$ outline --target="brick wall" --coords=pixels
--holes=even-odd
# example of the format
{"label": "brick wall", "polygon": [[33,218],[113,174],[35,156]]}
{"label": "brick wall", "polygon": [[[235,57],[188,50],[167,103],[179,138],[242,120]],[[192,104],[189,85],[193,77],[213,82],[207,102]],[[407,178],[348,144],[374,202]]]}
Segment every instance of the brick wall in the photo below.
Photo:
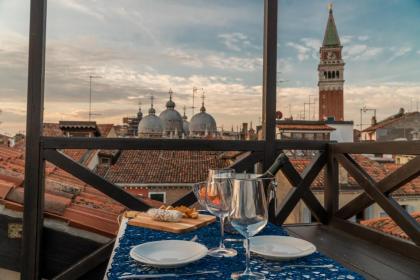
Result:
{"label": "brick wall", "polygon": [[328,117],[333,116],[335,117],[335,120],[344,120],[344,109],[343,90],[333,90],[323,91],[325,90],[319,92],[319,118],[322,120]]}

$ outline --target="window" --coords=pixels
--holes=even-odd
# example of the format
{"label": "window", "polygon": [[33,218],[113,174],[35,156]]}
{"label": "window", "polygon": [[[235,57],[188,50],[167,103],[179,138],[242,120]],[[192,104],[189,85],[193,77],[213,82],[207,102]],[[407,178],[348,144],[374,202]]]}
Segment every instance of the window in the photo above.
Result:
{"label": "window", "polygon": [[336,76],[338,80],[339,77],[339,71],[336,71]]}
{"label": "window", "polygon": [[166,203],[166,192],[149,192],[148,197],[151,199],[156,200],[161,202]]}
{"label": "window", "polygon": [[110,164],[111,163],[111,159],[106,157],[101,157],[100,160],[100,164]]}

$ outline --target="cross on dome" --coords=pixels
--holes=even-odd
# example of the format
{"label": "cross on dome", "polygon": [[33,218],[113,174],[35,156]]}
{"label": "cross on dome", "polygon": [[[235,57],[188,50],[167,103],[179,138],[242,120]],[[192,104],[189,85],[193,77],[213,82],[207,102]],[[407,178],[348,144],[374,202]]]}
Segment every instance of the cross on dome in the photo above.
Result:
{"label": "cross on dome", "polygon": [[155,99],[152,93],[150,97],[151,103],[151,108],[149,110],[149,114],[155,114],[156,112],[154,108],[153,109],[154,99]]}
{"label": "cross on dome", "polygon": [[205,112],[206,110],[204,105],[205,99],[205,94],[204,89],[202,89],[202,93],[201,97],[202,101],[202,106],[200,110],[201,112]]}
{"label": "cross on dome", "polygon": [[169,89],[169,100],[166,104],[166,107],[169,109],[173,109],[175,108],[175,104],[172,100],[173,93],[172,89]]}

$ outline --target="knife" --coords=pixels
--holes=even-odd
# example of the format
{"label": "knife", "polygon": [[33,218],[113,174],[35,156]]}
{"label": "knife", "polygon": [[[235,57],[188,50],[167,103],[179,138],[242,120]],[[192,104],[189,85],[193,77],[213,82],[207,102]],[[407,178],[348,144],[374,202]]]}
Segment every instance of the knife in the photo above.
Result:
{"label": "knife", "polygon": [[141,275],[124,275],[119,277],[119,279],[152,279],[156,278],[173,277],[192,276],[206,274],[212,274],[220,272],[216,270],[211,270],[213,271],[206,271],[187,273],[183,273],[179,274],[175,273],[157,274],[151,274],[145,275],[147,274]]}

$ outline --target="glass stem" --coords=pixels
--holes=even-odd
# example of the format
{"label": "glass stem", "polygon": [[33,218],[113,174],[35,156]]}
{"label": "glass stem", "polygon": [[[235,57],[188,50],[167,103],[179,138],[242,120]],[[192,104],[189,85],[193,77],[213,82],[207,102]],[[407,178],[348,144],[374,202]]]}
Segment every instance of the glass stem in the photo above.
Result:
{"label": "glass stem", "polygon": [[225,216],[221,216],[220,218],[220,222],[221,236],[219,247],[221,248],[225,248],[224,241],[224,226]]}
{"label": "glass stem", "polygon": [[244,238],[244,245],[246,252],[246,268],[244,272],[244,274],[248,274],[251,273],[250,264],[250,242],[248,236],[245,240]]}

